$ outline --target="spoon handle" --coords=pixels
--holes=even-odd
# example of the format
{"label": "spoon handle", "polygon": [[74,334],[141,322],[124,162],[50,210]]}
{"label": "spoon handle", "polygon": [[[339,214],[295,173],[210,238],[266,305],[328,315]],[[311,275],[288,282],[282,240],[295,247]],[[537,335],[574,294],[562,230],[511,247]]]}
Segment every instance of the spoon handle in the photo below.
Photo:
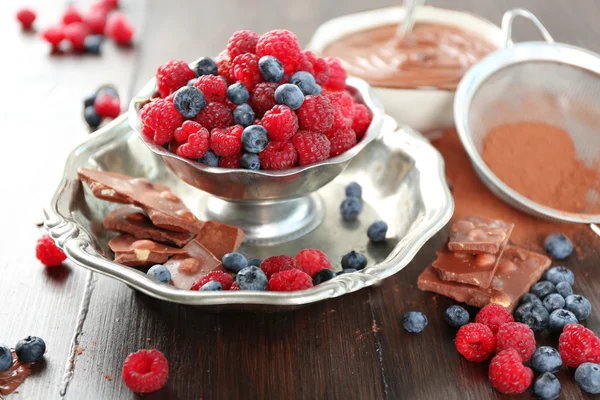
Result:
{"label": "spoon handle", "polygon": [[405,16],[403,20],[399,23],[396,35],[399,40],[403,38],[412,31],[414,25],[416,20],[416,11],[419,7],[424,5],[425,0],[404,0]]}

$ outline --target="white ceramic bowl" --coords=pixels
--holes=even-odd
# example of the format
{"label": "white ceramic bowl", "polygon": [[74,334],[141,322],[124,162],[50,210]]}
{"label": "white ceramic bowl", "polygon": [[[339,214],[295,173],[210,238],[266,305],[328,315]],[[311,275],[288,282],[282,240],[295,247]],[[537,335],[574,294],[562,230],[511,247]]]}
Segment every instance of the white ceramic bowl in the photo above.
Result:
{"label": "white ceramic bowl", "polygon": [[[384,105],[386,112],[394,118],[401,124],[405,124],[422,133],[429,138],[435,137],[441,130],[454,126],[453,105],[455,91],[431,88],[407,89],[399,89],[379,87],[374,87],[376,95]],[[352,14],[330,20],[319,27],[309,43],[308,48],[317,54],[322,54],[323,50],[331,43],[342,37],[354,32],[399,22],[404,18],[405,12],[404,7],[390,7]],[[417,22],[432,22],[455,26],[473,32],[479,33],[484,39],[500,48],[504,45],[503,35],[500,27],[483,18],[468,13],[428,6],[418,8],[416,16]]]}

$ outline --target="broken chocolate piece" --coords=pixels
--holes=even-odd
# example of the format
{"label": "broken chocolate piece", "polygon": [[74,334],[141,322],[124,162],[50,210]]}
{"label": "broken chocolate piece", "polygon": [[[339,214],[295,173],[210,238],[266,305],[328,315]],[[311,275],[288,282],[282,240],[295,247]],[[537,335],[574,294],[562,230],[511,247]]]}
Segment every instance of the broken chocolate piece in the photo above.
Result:
{"label": "broken chocolate piece", "polygon": [[109,241],[109,246],[115,254],[115,262],[129,266],[146,266],[165,263],[171,256],[178,254],[186,254],[185,250],[168,246],[146,239],[138,239],[131,235],[127,234],[123,234],[114,238]]}
{"label": "broken chocolate piece", "polygon": [[238,249],[244,239],[245,235],[243,231],[236,227],[218,222],[214,221],[206,221],[196,236],[196,240],[202,244],[207,249],[218,259],[221,260],[225,254],[233,252]]}
{"label": "broken chocolate piece", "polygon": [[128,233],[139,239],[149,239],[159,242],[169,244],[173,244],[178,247],[182,247],[194,237],[194,234],[190,233],[177,232],[161,229],[155,226],[144,212],[139,208],[131,206],[123,206],[112,211],[104,218],[104,228],[109,230]]}
{"label": "broken chocolate piece", "polygon": [[506,244],[515,224],[508,224],[499,220],[470,216],[454,223],[451,228],[448,249],[455,252],[459,251],[464,252],[498,254],[502,246]]}
{"label": "broken chocolate piece", "polygon": [[191,240],[183,249],[187,254],[174,256],[163,265],[171,272],[171,283],[177,288],[189,290],[195,282],[203,277],[210,272],[217,270],[225,271],[222,264],[217,258],[196,240]]}

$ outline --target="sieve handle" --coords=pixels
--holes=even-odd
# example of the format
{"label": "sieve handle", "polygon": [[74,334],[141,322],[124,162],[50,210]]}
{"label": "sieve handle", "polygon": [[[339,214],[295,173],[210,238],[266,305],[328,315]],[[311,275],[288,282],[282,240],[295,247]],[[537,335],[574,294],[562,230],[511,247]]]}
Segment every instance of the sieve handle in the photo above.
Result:
{"label": "sieve handle", "polygon": [[535,25],[542,35],[546,41],[550,43],[554,43],[554,40],[548,31],[535,15],[529,11],[525,9],[520,8],[516,8],[506,12],[503,16],[502,21],[502,30],[505,36],[505,47],[513,46],[512,35],[512,28],[514,19],[518,16],[524,17],[528,19]]}

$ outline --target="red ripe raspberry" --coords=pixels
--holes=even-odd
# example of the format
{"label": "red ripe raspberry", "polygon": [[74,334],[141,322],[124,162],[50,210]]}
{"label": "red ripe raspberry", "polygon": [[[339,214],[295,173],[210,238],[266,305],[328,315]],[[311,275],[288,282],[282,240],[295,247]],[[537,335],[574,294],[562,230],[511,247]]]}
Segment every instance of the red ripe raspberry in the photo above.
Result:
{"label": "red ripe raspberry", "polygon": [[236,57],[241,54],[248,53],[256,54],[256,46],[258,42],[259,36],[258,34],[252,31],[248,30],[241,30],[234,33],[229,40],[227,47],[227,51],[232,59]]}
{"label": "red ripe raspberry", "polygon": [[515,349],[507,349],[497,354],[491,361],[488,375],[493,387],[501,393],[506,394],[520,394],[526,391],[531,384],[533,377],[533,371],[529,368],[523,365],[520,355]]}
{"label": "red ripe raspberry", "polygon": [[510,322],[502,325],[499,328],[496,335],[496,352],[498,353],[506,349],[511,348],[517,350],[524,362],[529,360],[533,354],[536,348],[536,342],[534,332],[525,324],[514,322]]}
{"label": "red ripe raspberry", "polygon": [[227,84],[224,79],[218,76],[210,75],[204,75],[199,77],[194,86],[201,90],[203,93],[207,102],[214,101],[226,101],[226,96]]}
{"label": "red ripe raspberry", "polygon": [[217,64],[218,70],[218,74],[226,79],[229,84],[235,83],[235,78],[233,72],[232,62],[230,57],[226,50],[218,55],[215,59],[215,63]]}
{"label": "red ripe raspberry", "polygon": [[491,330],[485,325],[477,323],[469,323],[462,326],[457,333],[455,340],[455,344],[458,351],[461,354],[469,361],[476,362],[481,362],[489,358],[495,349],[496,344],[496,340]]}
{"label": "red ripe raspberry", "polygon": [[585,362],[600,363],[600,339],[590,330],[578,324],[567,324],[564,328],[559,338],[559,351],[562,359],[567,366],[572,368],[576,368],[581,364]]}
{"label": "red ripe raspberry", "polygon": [[123,363],[122,372],[124,382],[128,388],[137,393],[148,393],[156,391],[160,389],[165,385],[169,371],[168,362],[164,355],[159,350],[141,350],[134,353],[129,354]]}
{"label": "red ripe raspberry", "polygon": [[303,130],[299,130],[292,138],[292,142],[298,153],[300,166],[306,165],[322,161],[328,159],[330,153],[331,145],[326,136],[320,133]]}
{"label": "red ripe raspberry", "polygon": [[306,50],[302,52],[302,53],[305,58],[311,63],[313,71],[312,73],[314,77],[317,84],[322,85],[326,83],[329,78],[329,65],[325,59],[316,56],[310,51]]}
{"label": "red ripe raspberry", "polygon": [[36,248],[36,258],[44,265],[48,267],[53,267],[61,265],[66,258],[66,256],[61,249],[58,248],[55,243],[49,235],[45,234],[37,241]]}
{"label": "red ripe raspberry", "polygon": [[312,95],[310,96],[306,96],[302,105],[297,111],[300,123],[302,129],[320,133],[324,133],[330,130],[334,121],[335,110],[326,97],[322,95]]}
{"label": "red ripe raspberry", "polygon": [[234,282],[232,277],[228,273],[221,271],[211,271],[206,275],[195,282],[189,290],[199,290],[202,286],[210,281],[215,281],[220,283],[223,290],[230,290],[232,285]]}
{"label": "red ripe raspberry", "polygon": [[324,59],[329,64],[329,77],[327,81],[324,85],[324,89],[327,89],[335,91],[343,91],[346,86],[345,81],[346,83],[347,74],[345,70],[338,59],[334,57],[328,57]]}
{"label": "red ripe raspberry", "polygon": [[221,157],[228,157],[236,155],[241,152],[242,147],[241,138],[244,128],[240,125],[235,125],[227,128],[216,128],[211,131],[211,148],[215,154]]}
{"label": "red ripe raspberry", "polygon": [[372,117],[368,109],[365,105],[361,104],[354,104],[354,112],[353,117],[352,128],[355,132],[359,141],[364,136],[371,122]]}
{"label": "red ripe raspberry", "polygon": [[80,51],[84,50],[84,42],[89,33],[89,30],[86,24],[82,22],[74,22],[63,27],[63,32],[66,40],[67,40],[71,43],[71,47],[73,50]]}
{"label": "red ripe raspberry", "polygon": [[219,167],[223,168],[234,169],[240,169],[241,167],[241,159],[242,155],[241,153],[233,156],[227,157],[221,157],[218,162]]}
{"label": "red ripe raspberry", "polygon": [[291,168],[296,165],[298,158],[297,152],[291,141],[271,141],[262,152],[259,153],[261,168],[265,170],[281,170]]}
{"label": "red ripe raspberry", "polygon": [[95,9],[89,11],[86,15],[84,21],[88,27],[91,33],[96,34],[104,34],[107,18],[107,14],[103,10],[99,9]]}
{"label": "red ripe raspberry", "polygon": [[504,307],[494,303],[490,303],[481,309],[475,318],[475,322],[485,325],[490,328],[493,333],[496,334],[500,326],[506,323],[514,322],[514,318],[508,309]]}
{"label": "red ripe raspberry", "polygon": [[267,82],[263,82],[257,84],[251,94],[250,102],[254,111],[258,117],[262,117],[266,111],[272,109],[276,104],[274,99],[274,95],[275,91],[279,85],[278,83]]}
{"label": "red ripe raspberry", "polygon": [[97,113],[102,117],[112,118],[112,119],[116,118],[120,115],[121,109],[120,100],[114,97],[107,93],[95,98],[94,105]]}
{"label": "red ripe raspberry", "polygon": [[290,74],[295,71],[302,51],[297,38],[294,34],[286,30],[273,30],[262,35],[259,39],[256,48],[256,53],[259,57],[270,55],[278,59],[283,64],[285,73]]}
{"label": "red ripe raspberry", "polygon": [[[174,135],[176,141],[180,142],[186,142],[177,148],[176,153],[179,156],[191,159],[195,159],[203,157],[206,153],[210,146],[210,134],[208,130],[196,122],[194,121],[185,121],[182,126],[176,129]],[[184,137],[186,138],[183,140],[178,140]]]}
{"label": "red ripe raspberry", "polygon": [[267,286],[267,290],[272,291],[294,291],[306,289],[313,287],[312,278],[304,272],[298,269],[290,269],[275,273],[270,278]]}
{"label": "red ripe raspberry", "polygon": [[[129,45],[132,40],[134,32],[133,26],[129,22],[124,14],[120,12],[114,12],[108,19],[106,25],[105,32],[106,36],[110,37],[114,41],[119,45]],[[192,79],[194,76],[192,73],[192,77],[187,80]]]}
{"label": "red ripe raspberry", "polygon": [[273,274],[283,271],[294,269],[296,268],[296,262],[294,258],[286,255],[281,255],[279,256],[273,256],[266,259],[261,263],[260,268],[264,272],[269,280]]}
{"label": "red ripe raspberry", "polygon": [[240,289],[236,282],[233,282],[230,288],[230,290],[240,290]]}
{"label": "red ripe raspberry", "polygon": [[312,277],[321,270],[326,269],[331,269],[331,263],[329,259],[325,253],[320,250],[316,249],[304,249],[297,254],[295,258],[297,268],[303,271]]}
{"label": "red ripe raspberry", "polygon": [[58,25],[56,26],[52,26],[45,29],[41,32],[42,38],[52,45],[55,48],[65,39],[63,26]]}
{"label": "red ripe raspberry", "polygon": [[210,131],[216,128],[223,128],[228,127],[234,124],[233,114],[232,111],[225,103],[213,101],[214,102],[208,102],[206,106],[199,112],[195,119],[199,123]]}
{"label": "red ripe raspberry", "polygon": [[241,81],[249,91],[253,90],[256,84],[262,82],[263,78],[259,70],[258,65],[259,58],[256,54],[246,53],[245,54],[241,54],[234,58],[232,63],[233,67],[233,74],[237,80]]}
{"label": "red ripe raspberry", "polygon": [[314,70],[310,57],[306,55],[304,51],[303,51],[300,56],[297,67],[297,71],[304,71],[309,73],[314,76]]}
{"label": "red ripe raspberry", "polygon": [[83,18],[77,9],[73,6],[68,6],[65,10],[62,16],[62,22],[64,25],[68,25],[74,23],[83,22]]}
{"label": "red ripe raspberry", "polygon": [[36,14],[35,11],[29,8],[21,8],[17,13],[16,15],[17,19],[21,24],[23,29],[26,30],[30,30],[36,18]]}
{"label": "red ripe raspberry", "polygon": [[340,92],[330,92],[325,94],[325,97],[329,100],[330,104],[334,107],[336,114],[334,118],[334,127],[342,128],[345,127],[351,127],[352,125],[354,114],[354,102],[352,98],[349,93],[344,91]]}
{"label": "red ripe raspberry", "polygon": [[170,142],[173,137],[174,132],[183,122],[183,118],[172,103],[163,99],[159,99],[144,106],[140,113],[140,117],[144,126],[144,131],[156,144],[161,145]]}
{"label": "red ripe raspberry", "polygon": [[341,154],[345,152],[356,145],[357,141],[355,132],[350,128],[343,128],[341,129],[335,130],[327,135],[331,145],[330,152],[330,157],[334,157]]}
{"label": "red ripe raspberry", "polygon": [[195,77],[195,74],[185,61],[173,59],[158,67],[156,75],[158,90],[161,97],[166,97],[180,88],[186,85],[189,80]]}
{"label": "red ripe raspberry", "polygon": [[268,131],[270,139],[275,141],[288,140],[298,131],[299,125],[298,119],[296,113],[287,106],[283,105],[277,105],[265,113],[261,120],[260,124]]}
{"label": "red ripe raspberry", "polygon": [[118,8],[119,4],[119,0],[101,0],[101,1],[104,5],[106,7],[110,10]]}

